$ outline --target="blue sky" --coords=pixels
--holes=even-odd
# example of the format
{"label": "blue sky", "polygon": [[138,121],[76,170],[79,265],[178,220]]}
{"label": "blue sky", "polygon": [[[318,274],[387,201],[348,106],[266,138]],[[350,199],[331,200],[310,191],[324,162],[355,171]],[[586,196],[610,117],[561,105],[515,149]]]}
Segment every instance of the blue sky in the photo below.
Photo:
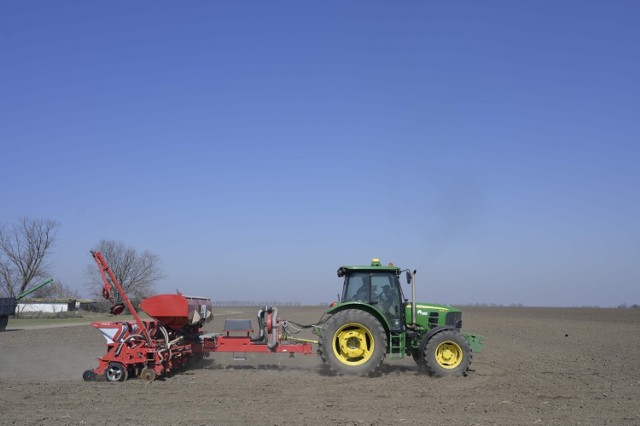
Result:
{"label": "blue sky", "polygon": [[81,290],[90,249],[102,239],[111,239],[160,255],[167,278],[158,284],[158,291],[206,295],[218,300],[278,300],[314,303],[333,300],[342,286],[334,271],[342,264],[367,264],[372,257],[417,269],[420,300],[447,303],[487,303],[565,306],[640,304],[640,169],[640,54],[640,3],[634,1],[346,2],[30,2],[0,4],[0,198],[0,222],[12,223],[22,216],[56,219],[60,224],[57,243],[50,259],[54,278]]}

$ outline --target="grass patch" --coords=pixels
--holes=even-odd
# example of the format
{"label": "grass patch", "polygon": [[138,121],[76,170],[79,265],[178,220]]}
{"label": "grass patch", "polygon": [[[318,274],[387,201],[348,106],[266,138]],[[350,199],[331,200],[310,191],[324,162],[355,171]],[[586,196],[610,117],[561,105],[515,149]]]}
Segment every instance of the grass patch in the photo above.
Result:
{"label": "grass patch", "polygon": [[33,312],[21,313],[19,316],[20,319],[57,319],[78,318],[82,318],[83,316],[81,312],[77,311],[63,311],[54,313],[48,312]]}
{"label": "grass patch", "polygon": [[[26,317],[22,316],[19,318],[10,317],[8,328],[24,328],[48,325],[69,325],[88,324],[95,322],[134,321],[133,315],[122,315],[116,316],[108,314],[88,312],[81,312],[77,315],[71,316],[59,317],[54,314],[48,314],[52,317]],[[151,319],[145,314],[141,312],[140,317],[144,320]]]}

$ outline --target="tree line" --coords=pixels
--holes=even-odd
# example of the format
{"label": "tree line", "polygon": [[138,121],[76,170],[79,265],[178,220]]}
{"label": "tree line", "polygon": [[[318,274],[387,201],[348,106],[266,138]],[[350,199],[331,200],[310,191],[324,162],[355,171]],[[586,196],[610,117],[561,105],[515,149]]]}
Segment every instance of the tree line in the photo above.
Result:
{"label": "tree line", "polygon": [[274,306],[278,307],[287,306],[302,306],[301,302],[283,301],[261,301],[239,300],[215,300],[211,302],[213,306],[223,306],[244,307],[249,306],[253,307],[258,306]]}
{"label": "tree line", "polygon": [[[16,297],[32,289],[45,278],[50,278],[52,269],[48,261],[57,238],[58,222],[48,219],[34,219],[25,217],[12,224],[0,223],[0,296]],[[153,295],[156,282],[164,277],[158,256],[148,251],[139,252],[121,242],[110,240],[102,240],[92,249],[102,252],[116,278],[130,297],[139,299]],[[32,297],[45,298],[79,298],[78,290],[71,288],[53,277],[55,282],[46,286],[29,295]],[[93,262],[86,267],[87,280],[85,285],[93,295],[101,297],[103,283],[97,265]],[[117,303],[122,301],[121,295],[114,290],[112,302]]]}
{"label": "tree line", "polygon": [[[59,225],[55,220],[45,219],[20,218],[16,223],[9,224],[0,223],[0,296],[15,297],[31,289],[44,279],[51,276],[51,265],[47,262],[56,241]],[[146,250],[141,252],[121,242],[103,239],[92,250],[102,252],[116,278],[130,298],[139,300],[154,294],[156,282],[164,277],[160,264],[160,259],[157,255]],[[45,298],[79,298],[78,291],[55,279],[53,284],[48,285],[33,293],[30,297]],[[217,300],[212,302],[216,306],[301,306],[300,302],[232,300]],[[103,282],[96,263],[92,262],[86,266],[87,281],[85,285],[94,296],[101,298]],[[473,303],[466,306],[480,306],[497,307],[501,306],[522,307],[521,303],[506,305],[491,303]],[[617,308],[626,309],[639,309],[640,305],[623,303]],[[112,303],[122,303],[121,295],[114,290]],[[317,305],[327,305],[321,302]]]}

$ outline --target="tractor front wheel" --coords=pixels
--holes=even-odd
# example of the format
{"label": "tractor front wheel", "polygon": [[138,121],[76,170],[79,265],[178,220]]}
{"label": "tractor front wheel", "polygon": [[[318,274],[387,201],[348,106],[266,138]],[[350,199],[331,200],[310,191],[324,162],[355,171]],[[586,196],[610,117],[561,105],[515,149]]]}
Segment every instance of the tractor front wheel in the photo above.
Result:
{"label": "tractor front wheel", "polygon": [[418,367],[421,368],[425,367],[425,361],[421,351],[417,350],[413,350],[411,354]]}
{"label": "tractor front wheel", "polygon": [[445,330],[434,335],[427,341],[423,345],[423,361],[430,374],[439,377],[449,375],[465,375],[471,360],[471,350],[469,344],[461,333],[451,330]]}
{"label": "tractor front wheel", "polygon": [[335,314],[330,318],[319,342],[319,351],[324,362],[333,370],[341,374],[358,375],[367,375],[377,370],[383,361],[386,354],[387,339],[385,331],[379,321],[372,315],[362,310],[354,309],[348,309]]}

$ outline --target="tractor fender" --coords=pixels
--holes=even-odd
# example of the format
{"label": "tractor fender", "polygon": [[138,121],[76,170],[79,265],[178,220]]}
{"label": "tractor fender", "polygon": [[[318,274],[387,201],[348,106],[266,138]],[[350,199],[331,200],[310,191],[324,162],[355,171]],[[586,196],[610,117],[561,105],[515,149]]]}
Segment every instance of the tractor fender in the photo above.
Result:
{"label": "tractor fender", "polygon": [[425,334],[421,339],[421,345],[420,343],[421,350],[424,350],[428,341],[429,341],[431,337],[440,332],[447,330],[458,330],[455,326],[451,325],[446,325],[444,326],[439,326],[435,327]]}
{"label": "tractor fender", "polygon": [[[467,333],[461,333],[467,342],[470,346],[472,352],[478,353],[482,351],[484,347],[484,336],[475,335]],[[443,331],[447,330],[451,330],[459,332],[461,331],[458,328],[452,325],[447,325],[443,326],[439,326],[434,328],[422,337],[420,346],[422,351],[426,346],[427,342],[436,334]]]}
{"label": "tractor fender", "polygon": [[347,302],[336,305],[324,313],[332,315],[347,309],[355,309],[364,311],[370,314],[376,318],[382,325],[388,338],[390,333],[390,326],[386,318],[377,310],[370,305],[365,303],[357,302]]}

